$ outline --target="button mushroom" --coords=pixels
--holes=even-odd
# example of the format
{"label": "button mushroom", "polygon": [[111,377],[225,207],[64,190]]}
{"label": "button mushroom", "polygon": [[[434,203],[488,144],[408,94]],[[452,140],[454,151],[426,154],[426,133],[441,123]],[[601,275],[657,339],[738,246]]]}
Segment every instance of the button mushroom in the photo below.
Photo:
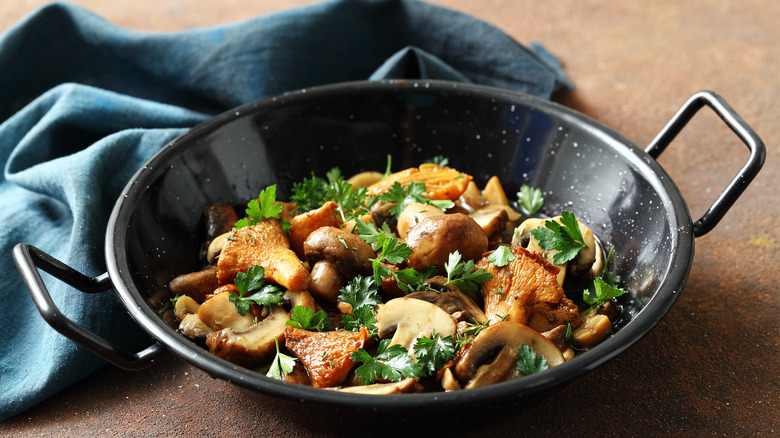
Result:
{"label": "button mushroom", "polygon": [[369,259],[376,256],[371,246],[357,236],[345,230],[334,227],[321,227],[310,234],[304,243],[304,251],[306,259],[312,268],[312,281],[308,288],[311,293],[320,303],[335,305],[340,290],[349,279],[357,275],[370,275],[372,271],[372,264]]}
{"label": "button mushroom", "polygon": [[441,216],[445,214],[443,211],[432,205],[415,202],[406,206],[400,214],[398,218],[396,227],[398,236],[402,239],[405,239],[409,231],[427,217]]}
{"label": "button mushroom", "polygon": [[426,218],[411,230],[407,236],[405,242],[413,251],[409,259],[409,266],[416,269],[424,269],[428,266],[435,266],[444,273],[444,265],[448,260],[449,254],[459,250],[463,260],[479,259],[488,247],[488,237],[484,230],[471,218],[465,214],[457,213]]}
{"label": "button mushroom", "polygon": [[200,319],[197,313],[200,306],[195,300],[187,296],[182,296],[176,300],[174,307],[174,312],[177,318],[180,322],[178,326],[178,331],[190,339],[197,340],[205,339],[207,335],[213,331],[211,328]]}
{"label": "button mushroom", "polygon": [[487,318],[482,310],[474,302],[469,296],[458,290],[448,291],[449,292],[426,291],[420,291],[411,293],[405,296],[408,298],[418,299],[429,302],[438,306],[451,315],[458,321],[463,320],[473,321],[481,323],[487,320]]}
{"label": "button mushroom", "polygon": [[389,300],[379,311],[376,316],[379,338],[386,338],[393,334],[390,345],[400,344],[411,353],[416,340],[421,337],[431,337],[434,331],[443,337],[455,335],[456,329],[456,323],[452,316],[438,306],[422,300],[411,298],[402,297]]}
{"label": "button mushroom", "polygon": [[318,209],[310,211],[294,216],[290,223],[288,232],[291,249],[302,259],[305,259],[304,246],[304,242],[313,231],[326,226],[341,227],[342,223],[341,218],[337,212],[338,204],[332,201],[328,201]]}
{"label": "button mushroom", "polygon": [[549,340],[537,332],[524,325],[510,322],[501,322],[484,329],[465,350],[456,363],[453,370],[455,375],[464,385],[465,389],[475,388],[509,380],[517,375],[516,362],[519,348],[523,345],[528,345],[538,354],[545,358],[549,366],[556,366],[564,362],[564,358],[559,348]]}

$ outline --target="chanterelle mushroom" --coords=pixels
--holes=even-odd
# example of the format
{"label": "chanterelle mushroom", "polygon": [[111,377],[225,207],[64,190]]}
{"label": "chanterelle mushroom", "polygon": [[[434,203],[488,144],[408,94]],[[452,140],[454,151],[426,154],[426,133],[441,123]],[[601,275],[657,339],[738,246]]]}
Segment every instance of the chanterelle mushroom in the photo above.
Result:
{"label": "chanterelle mushroom", "polygon": [[510,322],[501,322],[490,326],[479,333],[472,343],[468,346],[455,365],[453,370],[456,376],[461,382],[465,382],[465,389],[485,386],[511,379],[517,374],[516,367],[517,350],[523,345],[528,345],[539,355],[544,356],[550,367],[559,365],[565,361],[560,349],[544,336],[524,325]]}
{"label": "chanterelle mushroom", "polygon": [[[592,278],[600,275],[604,267],[603,252],[593,233],[583,222],[578,219],[578,223],[586,248],[581,249],[573,260],[563,265],[559,265],[558,281],[562,286],[568,271],[574,276]],[[515,229],[511,245],[515,247],[520,246],[532,252],[542,254],[547,261],[554,264],[553,259],[557,251],[553,249],[545,250],[539,245],[539,241],[532,235],[531,231],[539,227],[544,227],[546,220],[538,218],[529,218],[524,221]],[[550,220],[561,222],[561,216],[556,216]]]}
{"label": "chanterelle mushroom", "polygon": [[399,344],[411,352],[416,339],[423,337],[431,337],[434,331],[442,337],[455,335],[456,329],[456,323],[452,316],[437,305],[418,299],[401,297],[390,300],[381,308],[376,317],[379,337],[384,339],[394,332],[390,345]]}

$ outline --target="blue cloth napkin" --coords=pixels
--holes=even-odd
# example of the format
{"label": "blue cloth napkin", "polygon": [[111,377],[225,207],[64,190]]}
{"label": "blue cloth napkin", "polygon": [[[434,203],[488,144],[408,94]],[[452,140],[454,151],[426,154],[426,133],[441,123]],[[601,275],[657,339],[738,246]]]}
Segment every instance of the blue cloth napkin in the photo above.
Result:
{"label": "blue cloth napkin", "polygon": [[[54,3],[34,12],[0,36],[0,158],[4,165],[0,186],[0,300],[3,304],[3,322],[0,326],[0,422],[18,413],[95,372],[105,363],[49,327],[37,312],[10,254],[15,243],[30,243],[89,276],[104,273],[103,241],[109,214],[124,185],[138,168],[165,144],[199,122],[238,105],[294,89],[350,80],[392,78],[436,78],[493,85],[544,97],[570,85],[556,60],[539,45],[524,47],[494,27],[472,17],[423,2],[399,0],[336,0],[216,27],[169,33],[145,33],[120,28],[84,9],[67,3]],[[134,352],[152,342],[132,321],[113,293],[85,294],[45,275],[47,286],[61,312],[77,323]]]}

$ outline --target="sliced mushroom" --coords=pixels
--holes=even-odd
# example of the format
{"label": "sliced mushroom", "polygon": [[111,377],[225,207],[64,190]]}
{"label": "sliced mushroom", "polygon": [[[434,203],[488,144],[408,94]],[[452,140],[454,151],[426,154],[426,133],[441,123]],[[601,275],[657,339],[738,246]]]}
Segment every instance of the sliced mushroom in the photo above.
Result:
{"label": "sliced mushroom", "polygon": [[521,324],[509,322],[502,322],[490,326],[479,333],[469,347],[465,349],[456,363],[453,370],[456,377],[462,382],[466,382],[465,389],[489,385],[510,379],[516,375],[516,364],[517,352],[522,345],[528,345],[539,355],[544,356],[549,366],[557,366],[565,361],[559,348],[541,334]]}
{"label": "sliced mushroom", "polygon": [[214,264],[216,261],[218,256],[222,250],[232,234],[232,231],[228,231],[218,236],[212,240],[209,245],[207,250],[206,259],[209,264]]}
{"label": "sliced mushroom", "polygon": [[407,378],[398,382],[386,383],[378,383],[366,385],[335,388],[326,388],[328,389],[342,392],[359,394],[380,395],[386,395],[408,393],[418,393],[423,391],[423,386],[413,378]]}
{"label": "sliced mushroom", "polygon": [[434,331],[442,337],[455,335],[456,329],[456,323],[452,316],[438,306],[418,299],[402,297],[389,300],[379,311],[376,316],[379,338],[386,338],[393,334],[390,345],[399,344],[411,352],[417,339],[421,337],[431,337]]}
{"label": "sliced mushroom", "polygon": [[469,296],[456,289],[448,292],[424,291],[413,292],[405,296],[409,298],[419,299],[437,305],[451,315],[457,321],[466,318],[469,322],[474,321],[481,323],[487,320],[487,318],[482,310],[474,302]]}
{"label": "sliced mushroom", "polygon": [[406,206],[399,216],[397,222],[397,234],[401,239],[405,239],[409,231],[427,217],[441,216],[445,214],[442,210],[432,205],[415,202]]}
{"label": "sliced mushroom", "polygon": [[471,217],[481,226],[486,233],[489,239],[501,234],[509,221],[507,211],[499,206],[487,206],[475,211],[469,215]]}
{"label": "sliced mushroom", "polygon": [[276,340],[283,342],[284,338],[284,329],[286,322],[290,320],[289,313],[279,306],[272,306],[268,317],[244,330],[235,330],[231,328],[226,328],[209,334],[206,339],[206,343],[211,353],[221,358],[238,365],[250,367],[257,366],[273,358],[276,351]]}
{"label": "sliced mushroom", "polygon": [[466,189],[459,199],[458,203],[470,211],[474,211],[479,209],[485,206],[486,202],[483,197],[482,193],[474,182],[470,181]]}
{"label": "sliced mushroom", "polygon": [[445,368],[442,372],[441,384],[442,388],[446,391],[453,391],[462,389],[461,385],[454,376],[452,372],[451,368]]}
{"label": "sliced mushroom", "polygon": [[479,259],[488,247],[488,237],[484,230],[470,216],[459,213],[426,218],[411,230],[407,236],[405,243],[413,250],[408,263],[410,267],[417,269],[424,269],[428,266],[435,266],[444,273],[444,265],[448,260],[450,252],[460,251],[463,260]]}
{"label": "sliced mushroom", "polygon": [[235,304],[229,300],[230,293],[226,292],[222,292],[215,295],[200,305],[197,311],[198,316],[201,320],[215,331],[230,327],[234,330],[244,330],[254,325],[255,316],[251,312],[241,315],[236,308]]}
{"label": "sliced mushroom", "polygon": [[207,295],[212,293],[219,285],[217,278],[217,267],[214,265],[204,270],[194,272],[177,276],[169,283],[169,287],[174,296],[185,295],[190,297],[200,304],[205,300]]}

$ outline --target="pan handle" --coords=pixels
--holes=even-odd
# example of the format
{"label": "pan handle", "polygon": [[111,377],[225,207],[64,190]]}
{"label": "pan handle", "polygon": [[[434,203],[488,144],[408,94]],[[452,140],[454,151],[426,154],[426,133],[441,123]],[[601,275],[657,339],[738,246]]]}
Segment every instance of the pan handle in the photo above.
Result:
{"label": "pan handle", "polygon": [[725,101],[722,97],[711,91],[705,90],[694,94],[673,117],[649,145],[645,150],[652,158],[657,159],[658,157],[692,118],[696,112],[705,105],[709,106],[721,119],[742,141],[748,148],[750,152],[748,160],[729,184],[699,220],[693,223],[693,232],[695,237],[699,237],[711,231],[714,227],[731,207],[757,174],[765,161],[766,151],[764,143],[753,130]]}
{"label": "pan handle", "polygon": [[168,352],[161,344],[156,343],[137,353],[129,353],[66,317],[59,310],[54,303],[37,269],[37,267],[81,291],[88,293],[98,293],[109,289],[113,286],[107,273],[94,277],[88,277],[33,246],[21,243],[14,246],[13,257],[36,306],[46,322],[60,333],[104,359],[123,369],[138,370],[152,365],[155,360]]}

